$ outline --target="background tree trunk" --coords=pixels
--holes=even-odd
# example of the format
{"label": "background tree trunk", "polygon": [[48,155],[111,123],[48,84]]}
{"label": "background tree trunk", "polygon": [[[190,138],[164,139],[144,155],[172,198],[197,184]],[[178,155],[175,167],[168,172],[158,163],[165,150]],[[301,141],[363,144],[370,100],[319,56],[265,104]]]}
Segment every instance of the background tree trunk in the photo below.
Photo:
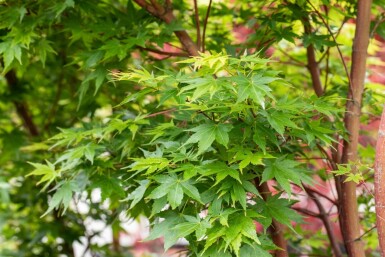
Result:
{"label": "background tree trunk", "polygon": [[[344,146],[341,163],[345,164],[358,161],[357,154],[360,125],[361,104],[366,70],[366,66],[367,50],[369,42],[369,36],[371,13],[371,0],[359,0],[358,5],[355,38],[354,37],[353,47],[351,73],[351,83],[349,86],[349,91],[344,122],[346,128],[349,133],[349,140],[344,142]],[[364,248],[360,236],[360,230],[356,191],[356,182],[348,182],[344,183],[345,178],[341,178],[341,197],[340,201],[341,209],[341,222],[342,226],[345,246],[350,257],[361,257],[365,256]],[[356,172],[355,167],[351,172]]]}

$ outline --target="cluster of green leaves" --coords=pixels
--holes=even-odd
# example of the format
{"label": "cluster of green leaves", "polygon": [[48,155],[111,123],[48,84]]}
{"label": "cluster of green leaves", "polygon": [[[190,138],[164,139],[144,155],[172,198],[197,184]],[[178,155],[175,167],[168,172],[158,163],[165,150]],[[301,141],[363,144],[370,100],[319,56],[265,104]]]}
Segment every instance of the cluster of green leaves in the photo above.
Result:
{"label": "cluster of green leaves", "polygon": [[[281,87],[291,87],[277,72],[269,68],[270,61],[254,55],[244,55],[236,59],[220,52],[219,54],[205,54],[179,62],[184,66],[177,72],[161,70],[159,76],[144,69],[133,69],[128,73],[115,74],[118,80],[129,80],[139,87],[137,92],[124,98],[122,107],[134,101],[144,106],[152,102],[158,106],[149,113],[131,113],[114,117],[101,126],[74,130],[66,129],[52,139],[55,148],[64,147],[69,148],[52,164],[33,164],[36,169],[30,174],[41,175],[41,183],[46,183],[45,188],[56,178],[60,181],[50,202],[48,211],[62,207],[62,212],[66,210],[74,193],[100,186],[103,199],[109,198],[112,204],[129,215],[135,217],[142,214],[151,219],[153,228],[149,239],[165,236],[165,249],[171,246],[181,237],[188,239],[190,249],[195,255],[214,256],[220,255],[253,256],[269,256],[268,250],[275,247],[265,234],[273,219],[291,227],[291,222],[301,218],[289,207],[294,202],[283,197],[282,192],[290,197],[292,193],[291,183],[300,186],[311,181],[310,174],[305,164],[295,160],[319,145],[331,145],[335,129],[328,119],[339,114],[339,110],[331,105],[328,98],[275,97],[275,92]],[[259,184],[276,180],[277,194],[263,201],[257,189]],[[255,223],[261,223],[264,229],[259,236],[256,232]],[[81,176],[87,176],[87,182],[80,187],[78,181]]]}

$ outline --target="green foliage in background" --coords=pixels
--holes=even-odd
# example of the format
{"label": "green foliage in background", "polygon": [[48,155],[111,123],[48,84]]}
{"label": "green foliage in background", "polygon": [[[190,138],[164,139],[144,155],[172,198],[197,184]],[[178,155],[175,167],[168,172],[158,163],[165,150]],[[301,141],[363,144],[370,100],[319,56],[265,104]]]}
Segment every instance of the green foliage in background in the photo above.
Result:
{"label": "green foliage in background", "polygon": [[[319,236],[316,243],[309,244],[309,235],[298,225],[303,223],[301,214],[291,208],[298,196],[297,188],[316,184],[317,179],[328,181],[334,176],[318,165],[319,158],[336,139],[346,137],[342,121],[347,89],[347,79],[337,46],[344,56],[350,56],[354,33],[355,1],[262,1],[198,1],[200,36],[205,30],[205,52],[191,58],[176,34],[184,30],[196,41],[198,36],[192,1],[172,1],[175,19],[168,24],[130,0],[47,1],[0,1],[0,50],[1,66],[0,89],[0,256],[74,256],[72,243],[82,241],[90,252],[104,256],[130,256],[127,249],[113,245],[98,245],[91,239],[99,237],[100,231],[89,231],[85,222],[90,218],[112,227],[114,243],[123,229],[120,225],[122,214],[132,218],[147,217],[152,225],[149,240],[164,236],[166,250],[174,245],[179,238],[187,238],[190,256],[271,256],[269,251],[276,249],[267,230],[274,220],[288,227],[286,233],[290,246],[301,254],[331,254],[327,238]],[[306,49],[310,45],[314,45],[325,93],[322,97],[315,97],[307,68]],[[362,110],[374,117],[380,113],[380,103],[384,101],[381,85],[368,82]],[[361,150],[363,167],[359,177],[351,180],[370,182],[372,171],[365,166],[373,161],[373,148],[369,144]],[[384,36],[383,1],[374,1],[373,35]],[[369,211],[373,204],[369,193],[363,193],[359,200],[369,218],[362,227],[368,231],[374,224],[374,215]],[[265,182],[272,184],[276,194],[262,197],[259,185]],[[375,236],[367,236],[367,250],[376,250]],[[93,201],[92,194],[98,188],[101,192],[101,201]],[[381,43],[373,39],[370,51],[374,54]],[[75,207],[81,203],[88,205],[88,211],[84,213]],[[337,175],[346,173],[346,167],[340,166]],[[368,63],[379,64],[379,59],[372,57]],[[303,28],[310,24],[313,29],[309,34]],[[320,17],[316,12],[323,12],[326,5],[328,12]],[[369,116],[363,115],[362,123],[369,122]],[[168,7],[169,1],[159,1],[160,5]],[[250,34],[242,39],[242,28]],[[256,224],[263,226],[256,233]]]}

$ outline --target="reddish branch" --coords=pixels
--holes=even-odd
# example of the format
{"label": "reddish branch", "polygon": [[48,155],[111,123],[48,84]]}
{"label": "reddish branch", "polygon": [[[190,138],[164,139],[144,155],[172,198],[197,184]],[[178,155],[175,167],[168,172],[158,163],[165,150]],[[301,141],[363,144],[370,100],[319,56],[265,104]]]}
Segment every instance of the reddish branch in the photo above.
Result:
{"label": "reddish branch", "polygon": [[[359,0],[358,5],[355,36],[353,44],[351,75],[351,80],[349,93],[347,102],[344,122],[346,128],[349,133],[349,139],[344,141],[344,145],[341,162],[343,163],[356,162],[358,158],[357,154],[360,125],[360,120],[362,96],[364,88],[364,82],[366,70],[366,66],[367,50],[369,42],[370,23],[371,11],[371,0]],[[361,257],[365,256],[364,248],[360,236],[360,228],[356,192],[356,184],[352,182],[341,183],[341,219],[345,245],[349,256],[354,257]],[[355,168],[351,172],[356,173]],[[344,181],[345,177],[340,180]]]}
{"label": "reddish branch", "polygon": [[304,188],[306,192],[311,192],[313,195],[314,193],[326,199],[334,205],[337,205],[337,202],[333,199],[319,191],[307,186],[303,185],[303,189]]}
{"label": "reddish branch", "polygon": [[[151,4],[143,0],[133,0],[141,7],[154,16],[158,18],[168,24],[172,23],[175,19],[172,8],[171,9],[170,3],[166,2],[166,6],[163,6],[155,0],[151,0]],[[199,54],[197,45],[193,41],[185,30],[180,30],[174,32],[183,46],[186,51],[192,56],[196,56]]]}
{"label": "reddish branch", "polygon": [[[16,111],[18,115],[21,119],[25,128],[26,128],[31,136],[38,136],[39,132],[36,125],[35,124],[29,111],[29,109],[27,103],[22,101],[23,100],[13,100],[13,104],[15,105]],[[15,70],[11,70],[5,74],[5,78],[6,80],[11,93],[16,91],[19,86],[19,82],[14,71]]]}
{"label": "reddish branch", "polygon": [[[284,226],[278,222],[274,219],[272,219],[272,224],[269,228],[269,231],[271,235],[273,241],[280,249],[276,250],[274,256],[277,257],[288,257],[287,248],[287,243],[284,237],[283,232]],[[271,193],[268,186],[266,182],[259,184],[259,180],[257,179],[255,180],[256,186],[264,200],[268,197]]]}
{"label": "reddish branch", "polygon": [[316,204],[319,211],[319,217],[322,221],[326,230],[333,252],[335,257],[341,257],[343,256],[334,232],[332,226],[330,222],[329,217],[322,204],[315,194],[314,193],[310,188],[305,187],[305,190],[309,196],[315,203]]}
{"label": "reddish branch", "polygon": [[376,218],[376,222],[378,234],[379,242],[380,249],[383,257],[385,254],[385,169],[384,171],[385,165],[385,108],[384,108],[381,119],[380,126],[378,133],[378,137],[376,149],[375,168],[375,175],[374,173],[375,181],[375,196]]}
{"label": "reddish branch", "polygon": [[206,51],[205,50],[205,46],[206,30],[208,22],[208,19],[210,14],[212,2],[212,0],[210,0],[209,3],[205,18],[204,23],[202,39],[202,52]]}
{"label": "reddish branch", "polygon": [[[307,61],[308,59],[307,69],[309,70],[311,77],[313,88],[315,92],[318,97],[322,96],[324,92],[320,78],[320,71],[318,63],[316,60],[315,51],[313,44],[311,44],[306,48],[307,54]],[[312,32],[310,22],[307,18],[303,21],[304,25],[304,28],[305,34],[310,35]]]}
{"label": "reddish branch", "polygon": [[187,53],[179,52],[172,52],[166,51],[150,48],[137,46],[138,49],[154,53],[167,56],[173,56],[184,57],[188,57],[188,55]]}

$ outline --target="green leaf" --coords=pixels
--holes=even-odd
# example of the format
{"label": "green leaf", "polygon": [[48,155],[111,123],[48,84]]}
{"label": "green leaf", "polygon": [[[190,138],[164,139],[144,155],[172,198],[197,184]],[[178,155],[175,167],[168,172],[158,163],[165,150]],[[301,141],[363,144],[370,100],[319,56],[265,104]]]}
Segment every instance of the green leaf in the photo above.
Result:
{"label": "green leaf", "polygon": [[263,160],[263,158],[268,158],[272,156],[268,155],[267,155],[263,153],[257,153],[259,152],[254,153],[249,150],[243,150],[238,152],[236,152],[238,153],[234,156],[235,160],[241,161],[239,164],[239,168],[241,171],[246,167],[251,164],[256,165],[264,165]]}
{"label": "green leaf", "polygon": [[95,178],[92,182],[91,188],[100,188],[101,190],[101,197],[103,201],[110,197],[114,194],[116,194],[120,197],[124,197],[125,196],[125,192],[121,185],[121,181],[114,177],[104,176],[103,175]]}
{"label": "green leaf", "polygon": [[132,200],[130,207],[131,208],[132,208],[140,201],[141,201],[144,195],[144,194],[150,183],[150,181],[148,180],[143,180],[139,182],[139,184],[140,186],[135,189],[126,199],[127,200]]}
{"label": "green leaf", "polygon": [[273,128],[274,129],[280,134],[283,135],[285,131],[285,127],[299,128],[297,126],[291,119],[292,118],[290,114],[285,113],[276,111],[274,111],[270,113],[266,112],[264,112],[268,121]]}
{"label": "green leaf", "polygon": [[246,210],[246,193],[242,185],[238,184],[239,183],[234,183],[233,186],[233,192],[232,196],[233,202],[239,202],[244,210]]}
{"label": "green leaf", "polygon": [[236,214],[232,215],[229,221],[230,226],[226,229],[225,234],[225,240],[228,245],[232,245],[233,249],[238,256],[239,252],[240,246],[241,245],[242,237],[243,236],[252,240],[256,243],[261,244],[257,236],[255,225],[252,219],[243,215],[241,212]]}
{"label": "green leaf", "polygon": [[168,212],[164,215],[163,216],[164,220],[162,222],[156,223],[150,231],[150,235],[145,240],[147,241],[156,239],[163,236],[164,238],[164,246],[165,250],[166,250],[176,243],[179,238],[178,235],[177,231],[173,229],[177,225],[185,221],[183,217],[171,212]]}
{"label": "green leaf", "polygon": [[[292,229],[292,221],[301,222],[301,216],[289,207],[290,203],[288,199],[280,198],[280,194],[276,195],[267,197],[266,201],[260,198],[256,199],[256,204],[254,205],[258,212],[266,218],[269,218],[271,225],[271,221],[273,218]],[[268,223],[264,225],[269,225]]]}
{"label": "green leaf", "polygon": [[184,193],[195,200],[203,204],[203,203],[200,196],[198,189],[194,186],[192,185],[192,181],[190,180],[186,181],[181,183],[183,190]]}
{"label": "green leaf", "polygon": [[172,208],[173,209],[177,208],[182,202],[183,196],[183,191],[181,183],[178,180],[177,182],[173,184],[170,188],[168,193],[167,198]]}
{"label": "green leaf", "polygon": [[32,165],[35,169],[26,176],[30,176],[33,175],[38,176],[42,176],[39,182],[37,183],[38,185],[45,182],[45,184],[42,190],[44,191],[55,179],[56,178],[60,176],[60,171],[56,170],[54,164],[53,164],[46,160],[47,165],[37,163],[27,162]]}
{"label": "green leaf", "polygon": [[259,246],[254,244],[255,245],[245,245],[241,247],[239,256],[244,257],[257,257],[255,256],[262,257],[272,257],[272,256],[269,252],[264,250],[260,247]]}
{"label": "green leaf", "polygon": [[73,192],[76,188],[73,183],[69,182],[64,182],[56,191],[55,193],[49,202],[49,206],[47,210],[42,216],[42,217],[46,215],[52,211],[52,210],[57,209],[62,203],[64,208],[62,212],[62,216],[64,214],[69,206],[70,202],[72,199]]}
{"label": "green leaf", "polygon": [[183,238],[195,232],[198,241],[202,240],[206,233],[206,230],[211,227],[211,225],[206,219],[202,220],[202,219],[191,216],[184,215],[185,219],[189,222],[184,222],[175,226],[174,230],[176,230],[178,238]]}
{"label": "green leaf", "polygon": [[166,195],[167,195],[167,199],[172,208],[173,209],[177,208],[181,203],[183,198],[184,191],[183,190],[182,184],[182,180],[178,178],[175,174],[173,174],[169,176],[161,175],[154,177],[154,180],[161,184],[150,193],[149,198],[154,199],[158,199]]}
{"label": "green leaf", "polygon": [[165,158],[157,157],[151,157],[147,158],[132,158],[135,162],[131,165],[129,166],[131,172],[132,171],[142,171],[147,170],[146,174],[149,174],[162,170],[168,166],[169,166],[170,162],[170,161]]}
{"label": "green leaf", "polygon": [[302,169],[296,167],[300,165],[300,163],[291,160],[285,159],[285,155],[275,160],[265,160],[266,167],[263,172],[262,179],[261,183],[265,182],[270,179],[275,178],[279,184],[290,196],[291,194],[291,190],[290,181],[299,186],[302,187],[302,181],[308,180],[308,176],[304,173]]}
{"label": "green leaf", "polygon": [[237,103],[241,102],[247,99],[251,99],[255,102],[259,104],[264,110],[265,106],[265,96],[267,95],[273,98],[270,93],[271,89],[266,85],[268,84],[278,79],[278,78],[267,77],[263,77],[263,74],[257,74],[252,76],[254,77],[249,78],[241,74],[240,73],[237,77],[233,77],[232,80],[238,84],[238,96]]}
{"label": "green leaf", "polygon": [[235,169],[222,162],[215,162],[202,166],[202,170],[201,168],[198,172],[204,176],[207,176],[216,175],[215,181],[215,185],[216,185],[226,178],[228,176],[229,176],[236,180],[240,183],[242,183],[240,179],[238,170]]}
{"label": "green leaf", "polygon": [[228,124],[218,124],[211,123],[207,124],[203,124],[196,127],[192,129],[186,130],[196,132],[186,141],[185,145],[198,142],[198,147],[199,149],[198,154],[200,154],[207,150],[212,144],[216,140],[220,144],[224,145],[226,148],[229,140],[228,133],[232,130],[232,125]]}

